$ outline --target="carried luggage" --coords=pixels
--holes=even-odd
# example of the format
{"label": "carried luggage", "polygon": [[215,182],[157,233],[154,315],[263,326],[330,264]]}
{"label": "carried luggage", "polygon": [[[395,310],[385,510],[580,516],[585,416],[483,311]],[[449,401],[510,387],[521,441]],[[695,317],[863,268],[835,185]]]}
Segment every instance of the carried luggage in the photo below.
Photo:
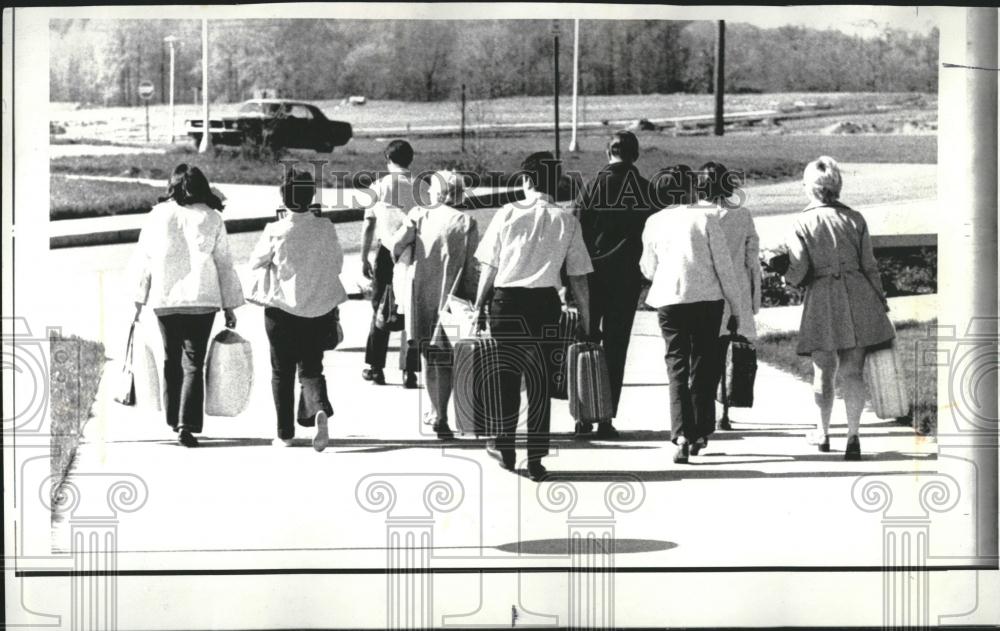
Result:
{"label": "carried luggage", "polygon": [[894,340],[888,344],[870,350],[865,354],[864,375],[869,391],[873,409],[880,419],[894,419],[907,416],[911,411],[904,381],[904,374],[896,348]]}
{"label": "carried luggage", "polygon": [[453,378],[454,382],[453,397],[456,427],[463,434],[473,434],[477,437],[495,435],[499,430],[501,411],[500,361],[497,340],[485,335],[456,340],[453,344]]}
{"label": "carried luggage", "polygon": [[132,337],[131,364],[135,394],[135,406],[158,412],[163,410],[163,395],[165,391],[165,384],[161,375],[162,364],[158,359],[158,355],[150,344],[150,340],[156,340],[157,345],[162,344],[162,338],[159,332],[151,333],[149,319],[144,316],[133,324]]}
{"label": "carried luggage", "polygon": [[568,398],[568,357],[569,349],[576,339],[576,333],[579,323],[579,313],[574,309],[568,309],[564,308],[561,313],[557,328],[556,339],[558,346],[552,353],[551,370],[550,397],[564,400]]}
{"label": "carried luggage", "polygon": [[249,342],[233,331],[226,329],[217,334],[210,344],[205,367],[205,414],[212,416],[237,416],[245,410],[249,402],[254,376],[252,350]]}
{"label": "carried luggage", "polygon": [[578,422],[593,423],[609,422],[612,418],[613,409],[610,379],[604,349],[600,344],[589,342],[581,342],[570,345],[568,353],[568,394],[570,415]]}
{"label": "carried luggage", "polygon": [[322,346],[324,351],[334,351],[344,338],[344,333],[340,322],[339,311],[339,307],[335,307],[333,310],[324,316],[324,320],[326,327]]}
{"label": "carried luggage", "polygon": [[731,331],[724,360],[723,372],[717,392],[716,399],[728,407],[752,407],[754,399],[754,386],[757,369],[757,360],[755,346],[746,338]]}
{"label": "carried luggage", "polygon": [[445,350],[452,348],[454,341],[475,337],[477,328],[479,315],[471,301],[451,295],[446,298],[444,307],[438,312],[438,321],[430,342],[431,346]]}
{"label": "carried luggage", "polygon": [[119,403],[126,406],[134,406],[136,401],[135,392],[135,386],[133,368],[133,346],[135,330],[137,324],[137,320],[132,322],[127,341],[125,353],[123,359],[121,372],[117,379],[114,400]]}

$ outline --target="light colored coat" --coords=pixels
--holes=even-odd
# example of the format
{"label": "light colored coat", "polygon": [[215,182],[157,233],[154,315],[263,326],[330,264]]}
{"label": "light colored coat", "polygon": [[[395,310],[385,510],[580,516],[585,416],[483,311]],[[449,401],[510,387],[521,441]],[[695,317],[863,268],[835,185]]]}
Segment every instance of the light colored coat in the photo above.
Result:
{"label": "light colored coat", "polygon": [[[761,309],[761,269],[759,259],[759,239],[750,211],[744,207],[730,208],[720,207],[718,213],[721,225],[725,234],[731,256],[739,294],[737,315],[739,320],[737,333],[751,340],[756,339],[757,334],[754,317]],[[727,301],[724,311],[720,335],[728,335],[727,325],[731,312]]]}
{"label": "light colored coat", "polygon": [[478,268],[474,256],[478,243],[477,223],[469,215],[450,207],[441,205],[433,208],[418,207],[412,210],[404,224],[385,245],[391,249],[395,258],[404,258],[412,261],[405,269],[404,281],[407,286],[399,303],[405,316],[408,338],[418,343],[430,340],[437,325],[439,314],[454,286],[456,296],[474,300],[478,279]]}
{"label": "light colored coat", "polygon": [[138,279],[134,295],[134,301],[155,309],[198,308],[236,308],[244,303],[242,288],[231,259],[225,226],[220,212],[201,204],[183,206],[171,200],[157,204],[149,213],[141,230],[133,263]]}
{"label": "light colored coat", "polygon": [[894,329],[886,313],[886,301],[866,222],[860,213],[841,204],[809,206],[795,218],[793,233],[788,239],[790,266],[784,277],[789,283],[806,287],[797,350],[799,355],[808,355],[815,351],[829,351],[872,346],[894,339]]}
{"label": "light colored coat", "polygon": [[722,300],[734,305],[739,304],[740,295],[726,238],[720,224],[716,208],[693,205],[662,209],[647,220],[643,233],[643,250],[640,262],[641,272],[652,281],[645,303],[654,308],[675,304]]}
{"label": "light colored coat", "polygon": [[266,225],[249,261],[251,269],[256,270],[256,280],[249,300],[266,307],[276,307],[297,316],[311,318],[327,314],[347,299],[347,294],[339,278],[343,265],[344,256],[334,224],[326,218],[316,216],[309,212],[300,213],[288,212],[284,218]]}

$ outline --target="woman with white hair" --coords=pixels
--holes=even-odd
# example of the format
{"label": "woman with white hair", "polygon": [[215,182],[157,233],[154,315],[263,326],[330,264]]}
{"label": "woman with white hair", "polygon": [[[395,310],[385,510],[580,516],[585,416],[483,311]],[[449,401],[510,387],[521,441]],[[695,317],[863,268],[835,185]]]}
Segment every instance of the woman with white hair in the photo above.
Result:
{"label": "woman with white hair", "polygon": [[[407,342],[421,353],[425,383],[430,397],[433,417],[431,426],[440,439],[454,438],[447,418],[447,409],[453,386],[450,346],[442,335],[435,335],[440,313],[450,294],[474,301],[478,282],[478,267],[473,257],[479,241],[476,221],[456,208],[465,198],[465,182],[461,174],[451,171],[440,171],[433,174],[428,189],[430,204],[412,209],[388,245],[396,261],[402,258],[411,260],[406,291],[398,296],[405,318]],[[444,341],[449,347],[432,346],[431,339]]]}
{"label": "woman with white hair", "polygon": [[838,371],[842,377],[848,429],[845,460],[860,460],[859,422],[865,399],[863,368],[866,349],[891,341],[895,336],[893,327],[886,313],[888,308],[866,223],[862,215],[839,201],[842,184],[841,170],[832,158],[824,156],[808,164],[804,172],[803,183],[810,204],[795,218],[794,233],[788,240],[789,267],[785,275],[786,281],[806,288],[797,347],[798,355],[811,356],[814,367],[814,394],[820,413],[820,424],[806,439],[823,453],[829,451],[829,428],[834,396],[835,379]]}

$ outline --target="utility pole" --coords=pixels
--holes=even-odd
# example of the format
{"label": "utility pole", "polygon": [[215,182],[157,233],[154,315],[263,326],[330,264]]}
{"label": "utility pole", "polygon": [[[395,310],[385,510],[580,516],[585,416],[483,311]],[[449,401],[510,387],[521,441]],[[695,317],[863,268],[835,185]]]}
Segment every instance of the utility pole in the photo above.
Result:
{"label": "utility pole", "polygon": [[208,34],[208,24],[207,19],[203,19],[202,24],[202,47],[203,51],[202,62],[202,93],[203,115],[203,132],[201,142],[199,148],[199,153],[205,153],[211,148],[210,127],[209,96],[209,54],[208,47],[209,43]]}
{"label": "utility pole", "polygon": [[554,80],[554,120],[555,142],[555,151],[554,153],[556,161],[560,159],[559,101],[559,24],[557,20],[553,20],[552,28],[553,30],[553,58]]}
{"label": "utility pole", "polygon": [[171,34],[163,39],[169,46],[169,105],[170,133],[169,142],[173,144],[175,136],[175,115],[174,111],[175,93],[175,44],[179,39]]}
{"label": "utility pole", "polygon": [[572,108],[572,120],[571,139],[568,148],[569,152],[577,152],[579,149],[577,138],[578,114],[578,94],[579,72],[579,39],[580,19],[574,19],[573,65],[573,85]]}
{"label": "utility pole", "polygon": [[465,153],[466,120],[466,86],[463,82],[461,85],[461,111],[460,134],[460,149],[461,153]]}
{"label": "utility pole", "polygon": [[716,136],[722,136],[724,133],[724,66],[725,44],[725,21],[720,19],[717,23],[717,29],[715,59],[714,78],[715,116],[715,127],[714,132]]}

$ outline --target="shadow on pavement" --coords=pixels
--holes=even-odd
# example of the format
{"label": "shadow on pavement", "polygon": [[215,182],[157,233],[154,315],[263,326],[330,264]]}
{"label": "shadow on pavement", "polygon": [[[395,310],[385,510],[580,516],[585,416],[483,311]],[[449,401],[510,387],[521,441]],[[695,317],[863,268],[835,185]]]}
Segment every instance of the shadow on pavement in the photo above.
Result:
{"label": "shadow on pavement", "polygon": [[[678,546],[675,542],[646,539],[626,539],[616,538],[605,541],[593,539],[584,539],[572,540],[563,538],[521,541],[493,546],[497,550],[514,554],[556,555],[567,556],[574,552],[578,554],[596,553],[601,554],[618,554],[641,553],[669,550]],[[576,548],[572,551],[571,544]]]}
{"label": "shadow on pavement", "polygon": [[[610,472],[592,471],[550,471],[542,483],[562,481],[567,482],[618,482],[625,476],[644,482],[675,482],[690,479],[749,479],[772,478],[817,478],[858,477],[875,473],[871,471],[812,471],[769,473],[763,471],[701,468],[697,463],[680,468],[660,471],[631,471],[627,470]],[[895,471],[877,471],[879,476],[904,475],[914,475],[914,470],[899,470]],[[927,474],[935,471],[921,471]]]}

